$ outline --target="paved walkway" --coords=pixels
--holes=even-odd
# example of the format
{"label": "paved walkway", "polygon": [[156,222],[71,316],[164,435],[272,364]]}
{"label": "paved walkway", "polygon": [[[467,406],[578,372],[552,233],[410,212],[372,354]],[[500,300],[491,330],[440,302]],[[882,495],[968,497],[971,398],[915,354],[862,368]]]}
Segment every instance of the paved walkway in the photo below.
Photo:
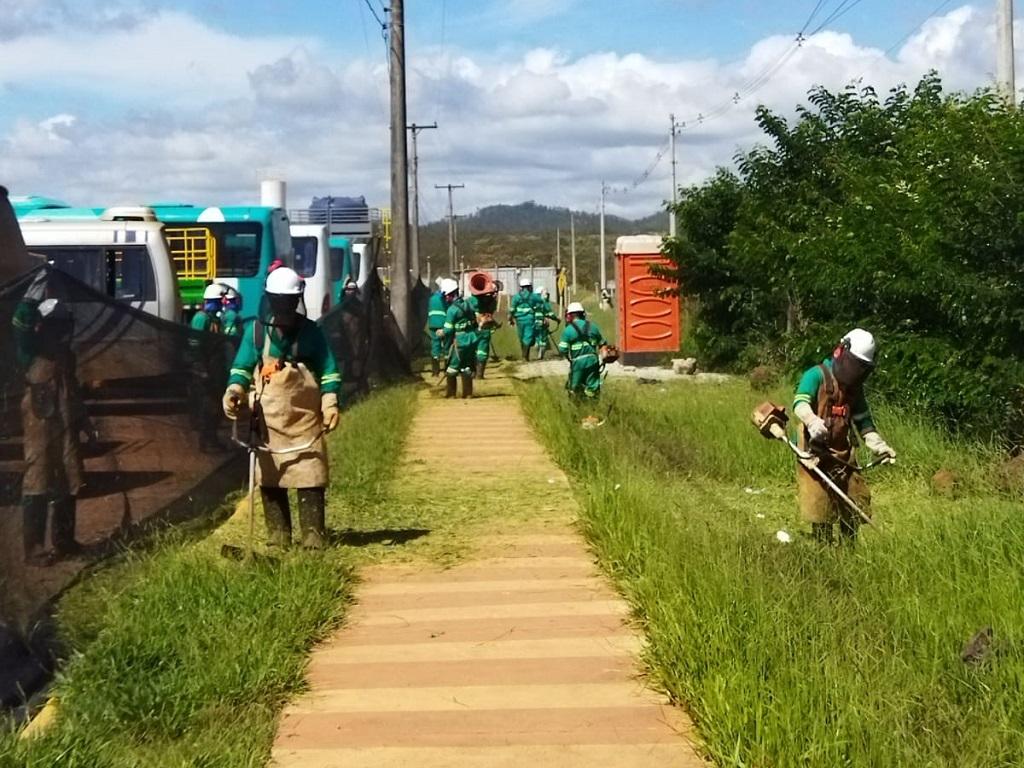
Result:
{"label": "paved walkway", "polygon": [[[628,607],[610,588],[571,522],[577,510],[565,477],[540,447],[513,397],[488,397],[467,401],[443,401],[427,393],[413,425],[400,478],[413,482],[416,475],[465,466],[472,474],[462,489],[512,487],[527,482],[532,496],[545,477],[548,487],[536,515],[518,519],[512,509],[502,515],[501,504],[518,504],[500,493],[491,501],[499,506],[492,525],[475,542],[474,554],[448,570],[416,565],[376,566],[367,570],[346,626],[314,652],[309,671],[311,691],[284,709],[273,753],[275,766],[311,768],[481,768],[606,766],[616,768],[704,766],[686,736],[693,729],[685,715],[643,685],[634,659],[642,643],[626,620]],[[494,437],[482,442],[475,436],[482,421]],[[451,489],[438,487],[437,505]],[[448,438],[440,449],[437,436]]]}

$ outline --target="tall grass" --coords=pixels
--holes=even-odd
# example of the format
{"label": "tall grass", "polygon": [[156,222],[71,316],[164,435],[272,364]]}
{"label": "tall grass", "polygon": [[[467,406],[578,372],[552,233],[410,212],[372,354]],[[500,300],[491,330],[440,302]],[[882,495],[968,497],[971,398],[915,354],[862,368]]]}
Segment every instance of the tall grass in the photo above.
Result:
{"label": "tall grass", "polygon": [[[597,431],[582,431],[560,388],[542,383],[522,387],[524,404],[536,428],[574,480],[585,511],[584,525],[601,559],[633,605],[649,637],[648,659],[654,677],[693,713],[709,756],[721,766],[864,766],[1018,766],[1024,764],[1024,536],[1019,500],[998,492],[990,482],[998,453],[984,445],[956,443],[921,419],[886,410],[876,416],[900,456],[899,465],[873,473],[874,510],[883,530],[865,530],[856,550],[826,550],[797,534],[792,462],[783,447],[759,438],[748,419],[759,396],[740,384],[703,388],[684,382],[658,389],[623,383],[610,388],[606,402],[615,403],[606,425]],[[958,656],[965,641],[985,625],[994,627],[995,650],[981,665],[965,665]],[[964,495],[956,500],[932,493],[927,479],[943,465],[962,473]],[[792,545],[775,540],[779,528],[795,534]]]}
{"label": "tall grass", "polygon": [[[343,616],[352,582],[351,567],[358,560],[354,550],[342,547],[319,553],[292,552],[275,561],[232,562],[219,556],[219,537],[195,543],[172,531],[149,549],[125,553],[117,563],[95,575],[62,598],[58,616],[70,655],[53,688],[60,702],[60,715],[54,730],[32,741],[17,743],[9,733],[0,739],[0,765],[35,767],[263,766],[269,757],[278,710],[289,697],[302,689],[307,652]],[[334,463],[328,521],[333,528],[348,527],[350,510],[383,500],[414,406],[414,389],[387,390],[347,411],[330,447]]]}

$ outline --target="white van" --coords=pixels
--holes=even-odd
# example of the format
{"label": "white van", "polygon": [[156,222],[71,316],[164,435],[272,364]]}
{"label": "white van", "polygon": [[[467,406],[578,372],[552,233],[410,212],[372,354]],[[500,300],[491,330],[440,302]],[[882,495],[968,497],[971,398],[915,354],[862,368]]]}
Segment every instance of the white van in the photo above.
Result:
{"label": "white van", "polygon": [[27,216],[19,222],[28,251],[43,256],[55,268],[67,273],[96,290],[140,310],[172,322],[181,322],[182,312],[176,275],[163,232],[163,225],[143,209],[109,209],[96,219],[48,219],[44,214]]}
{"label": "white van", "polygon": [[327,225],[307,224],[291,224],[290,230],[294,255],[294,268],[305,281],[304,301],[308,318],[315,321],[330,310],[333,304],[332,295],[333,286],[330,265],[329,231]]}

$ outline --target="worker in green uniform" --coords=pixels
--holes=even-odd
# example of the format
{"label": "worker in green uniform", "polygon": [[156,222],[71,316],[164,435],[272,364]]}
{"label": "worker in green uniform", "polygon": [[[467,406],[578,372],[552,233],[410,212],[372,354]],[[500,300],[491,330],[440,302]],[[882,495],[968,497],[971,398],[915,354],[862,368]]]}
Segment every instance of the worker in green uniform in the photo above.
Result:
{"label": "worker in green uniform", "polygon": [[476,314],[477,326],[476,372],[477,378],[484,379],[487,365],[490,355],[492,334],[500,325],[495,318],[498,307],[498,285],[491,283],[487,288],[486,292],[469,296],[468,303]]}
{"label": "worker in green uniform", "polygon": [[[257,470],[270,546],[289,547],[293,533],[287,489],[297,488],[302,547],[320,549],[325,543],[325,489],[328,483],[328,461],[323,435],[337,427],[339,420],[339,395],[342,377],[322,329],[299,310],[304,288],[302,278],[289,267],[279,267],[269,274],[258,318],[246,326],[223,399],[224,413],[231,420],[237,419],[243,402],[252,388],[254,424],[266,438],[268,450],[258,452]],[[273,453],[305,445],[310,446],[299,453]]]}
{"label": "worker in green uniform", "polygon": [[557,321],[558,317],[555,313],[549,299],[549,291],[542,286],[537,289],[535,300],[534,317],[534,342],[538,350],[538,359],[543,361],[550,339],[550,330],[549,321]]}
{"label": "worker in green uniform", "polygon": [[222,301],[222,310],[220,319],[221,331],[223,335],[235,338],[240,337],[243,327],[241,315],[242,305],[242,296],[236,289],[225,285],[225,291]]}
{"label": "worker in green uniform", "polygon": [[189,411],[193,426],[198,434],[200,453],[217,453],[227,449],[218,438],[218,398],[225,384],[224,376],[228,363],[223,344],[211,334],[218,335],[223,332],[222,318],[223,302],[228,287],[218,283],[211,283],[204,288],[203,305],[193,316],[190,322],[192,333],[188,340],[188,349],[190,376],[188,380],[189,398],[193,406]]}
{"label": "worker in green uniform", "polygon": [[509,322],[516,327],[523,360],[528,362],[530,349],[535,344],[535,307],[537,300],[533,290],[531,278],[520,278],[520,290],[512,298],[509,311]]}
{"label": "worker in green uniform", "polygon": [[478,337],[476,314],[468,300],[459,295],[458,283],[450,278],[443,281],[441,290],[444,294],[447,306],[445,324],[440,332],[449,346],[449,352],[446,370],[446,398],[453,398],[456,394],[458,377],[462,378],[462,398],[473,397],[473,378],[476,366]]}
{"label": "worker in green uniform", "polygon": [[[845,335],[830,357],[803,373],[794,398],[793,412],[802,422],[798,443],[799,447],[819,457],[819,466],[866,514],[870,514],[870,491],[861,473],[857,471],[855,431],[870,451],[885,463],[895,461],[896,454],[878,433],[864,393],[864,383],[875,368],[876,340],[868,331],[857,328]],[[833,543],[833,525],[838,522],[841,540],[850,543],[855,541],[862,519],[829,490],[823,482],[802,465],[798,464],[797,490],[799,510],[803,519],[811,524],[814,537],[822,543]]]}
{"label": "worker in green uniform", "polygon": [[448,352],[446,337],[442,334],[436,333],[444,328],[447,306],[441,288],[444,278],[438,277],[435,284],[438,290],[431,294],[428,303],[428,311],[427,326],[431,341],[431,368],[432,374],[435,378],[440,375],[442,361],[447,358]]}
{"label": "worker in green uniform", "polygon": [[567,387],[571,397],[582,396],[592,400],[599,397],[601,386],[601,363],[599,351],[606,342],[599,328],[587,319],[584,307],[578,302],[569,303],[566,315],[566,323],[558,348],[559,354],[570,362],[570,369]]}

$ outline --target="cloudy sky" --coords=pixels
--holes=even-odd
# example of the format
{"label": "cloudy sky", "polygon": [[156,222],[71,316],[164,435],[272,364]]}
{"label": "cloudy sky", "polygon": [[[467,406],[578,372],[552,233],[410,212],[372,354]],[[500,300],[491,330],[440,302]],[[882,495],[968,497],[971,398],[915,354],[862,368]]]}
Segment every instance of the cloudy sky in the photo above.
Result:
{"label": "cloudy sky", "polygon": [[[463,183],[455,204],[462,213],[490,203],[529,201],[594,211],[603,178],[611,187],[609,210],[637,217],[654,211],[671,192],[667,148],[670,112],[686,123],[678,147],[680,183],[697,182],[759,138],[751,116],[758,102],[789,113],[814,83],[837,87],[858,79],[884,90],[936,68],[950,88],[971,90],[991,83],[994,66],[993,2],[917,0],[406,0],[409,119],[441,126],[420,136],[423,219],[441,218],[447,199],[433,184]],[[256,202],[261,175],[287,178],[291,206],[303,205],[312,194],[364,194],[375,204],[388,204],[387,50],[372,10],[383,16],[379,0],[0,0],[0,181],[15,194],[47,194],[84,206],[167,199],[212,204]]]}

